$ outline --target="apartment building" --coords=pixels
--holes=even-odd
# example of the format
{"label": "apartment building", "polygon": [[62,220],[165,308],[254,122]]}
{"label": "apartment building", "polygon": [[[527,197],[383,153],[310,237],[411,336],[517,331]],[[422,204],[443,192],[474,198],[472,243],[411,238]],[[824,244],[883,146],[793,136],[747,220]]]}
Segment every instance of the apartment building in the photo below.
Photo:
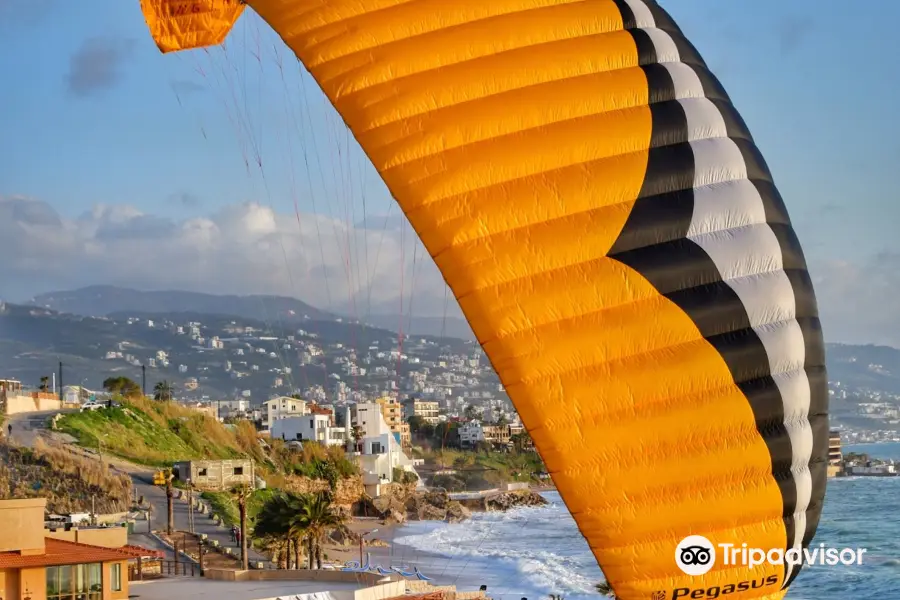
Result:
{"label": "apartment building", "polygon": [[413,416],[419,417],[431,424],[436,424],[440,421],[439,403],[435,401],[412,399],[404,403],[404,411],[403,418],[406,420]]}
{"label": "apartment building", "polygon": [[409,425],[404,419],[404,414],[403,405],[395,398],[386,396],[375,400],[380,407],[383,419],[403,449],[408,449],[411,447],[411,435]]}
{"label": "apartment building", "polygon": [[286,396],[280,396],[264,402],[264,416],[266,428],[271,431],[275,422],[280,419],[291,417],[307,415],[307,405],[306,401]]}

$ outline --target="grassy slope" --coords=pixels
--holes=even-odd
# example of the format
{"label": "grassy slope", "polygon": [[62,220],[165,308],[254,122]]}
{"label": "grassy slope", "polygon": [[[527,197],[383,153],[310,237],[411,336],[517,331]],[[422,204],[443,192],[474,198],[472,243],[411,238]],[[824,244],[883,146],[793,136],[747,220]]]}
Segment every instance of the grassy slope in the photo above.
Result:
{"label": "grassy slope", "polygon": [[34,449],[11,447],[0,441],[0,499],[42,497],[47,499],[47,509],[52,512],[85,512],[91,510],[93,499],[95,508],[101,513],[126,511],[130,507],[131,493],[131,482],[129,478],[111,473],[99,462],[62,449],[48,446],[38,439]]}
{"label": "grassy slope", "polygon": [[102,440],[103,451],[138,463],[154,466],[169,466],[175,461],[196,458],[231,458],[248,455],[247,450],[258,452],[257,448],[242,446],[238,436],[207,415],[174,404],[139,400],[124,401],[122,408],[106,409],[76,413],[65,416],[58,421],[58,428],[76,437],[81,445],[96,449]]}
{"label": "grassy slope", "polygon": [[[224,522],[229,525],[239,525],[239,511],[237,502],[233,496],[227,492],[204,492],[201,497],[208,501],[213,513],[223,518]],[[249,497],[247,515],[248,513],[248,521],[252,524],[264,503],[279,491],[268,488],[254,491]]]}

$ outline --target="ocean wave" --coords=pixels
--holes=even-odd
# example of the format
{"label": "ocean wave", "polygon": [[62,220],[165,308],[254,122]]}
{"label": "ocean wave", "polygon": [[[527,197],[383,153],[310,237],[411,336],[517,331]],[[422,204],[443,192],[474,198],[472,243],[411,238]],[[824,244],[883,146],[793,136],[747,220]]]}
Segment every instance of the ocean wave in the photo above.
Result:
{"label": "ocean wave", "polygon": [[[425,522],[411,523],[398,531],[394,550],[398,560],[413,562],[438,583],[457,585],[463,591],[488,584],[488,596],[501,600],[546,598],[548,594],[561,594],[568,600],[602,600],[594,590],[594,584],[603,580],[603,575],[573,520],[556,491],[542,494],[551,502],[547,507],[517,509],[504,513],[479,513],[467,522],[456,524]],[[900,523],[883,512],[900,490],[900,478],[862,478],[845,478],[836,486],[829,480],[829,491],[819,528],[812,545],[823,543],[829,547],[860,547],[868,550],[862,565],[815,565],[804,568],[786,596],[786,600],[884,600],[895,596],[900,586]]]}

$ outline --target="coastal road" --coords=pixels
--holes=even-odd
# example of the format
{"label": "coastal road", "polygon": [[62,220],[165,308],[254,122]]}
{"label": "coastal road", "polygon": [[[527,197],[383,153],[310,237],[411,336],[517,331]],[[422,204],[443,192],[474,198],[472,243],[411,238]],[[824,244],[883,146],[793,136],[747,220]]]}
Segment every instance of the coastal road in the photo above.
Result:
{"label": "coastal road", "polygon": [[7,427],[11,426],[11,436],[9,440],[12,444],[30,448],[33,448],[36,437],[43,431],[48,430],[48,423],[51,418],[57,414],[64,414],[74,412],[72,408],[65,410],[56,410],[14,414],[8,417],[6,423],[4,423],[2,433],[4,436],[8,435],[8,431]]}
{"label": "coastal road", "polygon": [[[167,526],[167,500],[164,487],[152,485],[152,470],[146,470],[142,467],[131,465],[132,471],[124,470],[131,476],[137,495],[144,497],[145,501],[151,505],[151,529],[158,531],[164,531]],[[194,514],[194,531],[198,534],[206,534],[210,540],[218,540],[221,546],[234,548],[239,555],[239,545],[231,540],[230,529],[217,526],[206,514],[201,514],[195,509]],[[189,508],[186,498],[173,500],[173,511],[175,530],[189,531]],[[268,562],[267,558],[254,550],[250,549],[249,556],[251,562]],[[113,462],[125,463],[116,468],[130,464],[115,460]]]}
{"label": "coastal road", "polygon": [[[152,476],[155,469],[126,461],[116,457],[104,456],[103,460],[114,470],[128,475],[132,480],[137,498],[142,496],[151,508],[151,530],[164,531],[167,526],[167,500],[164,488],[152,484]],[[60,413],[74,412],[72,410],[60,411],[56,410],[17,414],[9,417],[4,425],[3,436],[7,435],[7,426],[12,425],[12,432],[9,441],[14,445],[30,448],[34,447],[36,440],[49,432],[48,423],[53,416]],[[221,546],[234,548],[239,555],[239,545],[231,540],[230,529],[218,527],[207,515],[203,515],[194,510],[194,531],[199,534],[207,534],[210,540],[218,540]],[[173,511],[175,530],[189,531],[189,511],[186,499],[174,499]],[[171,551],[147,534],[138,533],[129,536],[129,543],[152,549],[160,549],[167,551],[167,558],[171,558]],[[71,449],[87,457],[99,459],[96,449],[89,449],[71,446]],[[251,549],[248,556],[252,562],[267,562],[267,558]]]}

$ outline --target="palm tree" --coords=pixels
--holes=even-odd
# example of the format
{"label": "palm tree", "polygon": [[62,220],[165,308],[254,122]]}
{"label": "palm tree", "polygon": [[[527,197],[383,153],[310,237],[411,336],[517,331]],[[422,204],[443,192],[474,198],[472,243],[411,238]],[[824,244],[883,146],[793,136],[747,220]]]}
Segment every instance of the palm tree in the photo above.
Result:
{"label": "palm tree", "polygon": [[256,519],[254,530],[254,537],[268,538],[272,545],[284,548],[285,567],[290,569],[291,563],[290,551],[294,550],[293,568],[299,568],[303,542],[307,535],[306,519],[303,508],[305,503],[304,498],[292,493],[282,493],[269,499],[262,507]]}
{"label": "palm tree", "polygon": [[173,387],[166,379],[157,383],[154,387],[154,399],[158,401],[171,401],[173,394]]}
{"label": "palm tree", "polygon": [[248,530],[247,523],[247,499],[252,492],[249,486],[243,485],[235,487],[231,491],[233,496],[237,499],[239,508],[240,518],[240,523],[242,570],[249,570],[248,542],[247,537]]}
{"label": "palm tree", "polygon": [[600,594],[614,599],[616,598],[615,594],[607,580],[599,583],[595,584],[595,590]]}
{"label": "palm tree", "polygon": [[308,544],[309,560],[309,568],[313,569],[313,558],[315,558],[317,568],[322,569],[322,562],[321,545],[325,538],[330,532],[344,524],[345,519],[334,512],[331,500],[328,494],[321,493],[317,494],[302,494],[302,516]]}
{"label": "palm tree", "polygon": [[364,431],[362,427],[358,425],[354,425],[351,430],[351,436],[354,442],[354,451],[360,453],[362,452],[361,441],[364,437]]}

